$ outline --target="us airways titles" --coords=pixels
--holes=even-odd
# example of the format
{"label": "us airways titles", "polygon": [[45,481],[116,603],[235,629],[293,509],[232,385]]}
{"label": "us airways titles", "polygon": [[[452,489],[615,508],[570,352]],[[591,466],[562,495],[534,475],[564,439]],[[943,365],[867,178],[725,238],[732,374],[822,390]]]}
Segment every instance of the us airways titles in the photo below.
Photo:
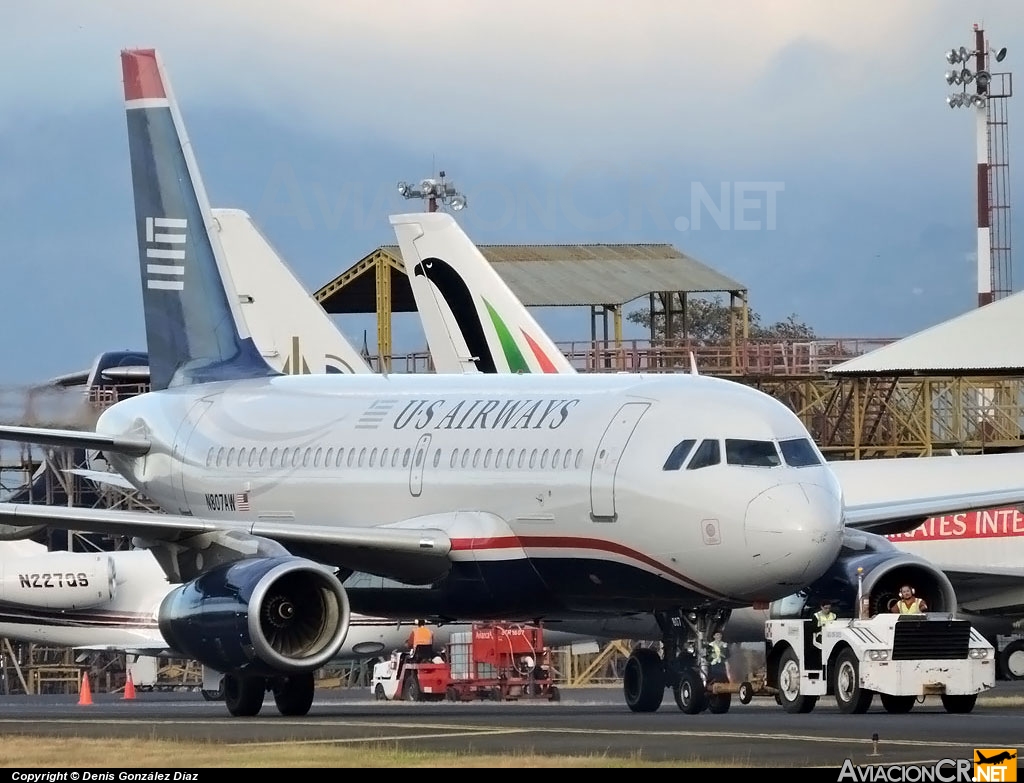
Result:
{"label": "us airways titles", "polygon": [[567,419],[571,410],[580,403],[579,399],[502,400],[488,399],[450,401],[443,399],[412,399],[393,421],[393,429],[400,430],[409,427],[419,430],[430,428],[435,430],[448,429],[519,430],[532,429],[558,429]]}

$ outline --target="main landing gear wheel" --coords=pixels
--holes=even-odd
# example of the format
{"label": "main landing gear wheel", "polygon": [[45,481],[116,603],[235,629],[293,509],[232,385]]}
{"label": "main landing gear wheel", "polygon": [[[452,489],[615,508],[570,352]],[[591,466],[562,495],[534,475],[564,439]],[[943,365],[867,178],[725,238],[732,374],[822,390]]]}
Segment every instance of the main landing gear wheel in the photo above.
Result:
{"label": "main landing gear wheel", "polygon": [[223,679],[225,703],[231,715],[237,717],[252,717],[259,713],[263,704],[266,687],[265,677],[249,677],[230,674],[225,674]]}
{"label": "main landing gear wheel", "polygon": [[275,678],[272,687],[276,705],[281,715],[288,716],[302,716],[308,713],[314,698],[315,685],[314,674],[308,673]]}
{"label": "main landing gear wheel", "polygon": [[708,704],[704,683],[699,672],[693,669],[684,669],[677,684],[672,688],[676,703],[680,710],[687,714],[699,714]]}
{"label": "main landing gear wheel", "polygon": [[875,692],[861,687],[859,679],[859,663],[853,651],[848,648],[840,652],[833,670],[833,688],[837,706],[841,712],[848,714],[860,714],[865,712],[869,709]]}
{"label": "main landing gear wheel", "polygon": [[649,648],[638,648],[631,653],[626,663],[623,678],[624,695],[628,707],[634,712],[653,712],[658,710],[663,700],[665,688],[665,667],[658,653]]}
{"label": "main landing gear wheel", "polygon": [[778,687],[779,691],[776,695],[776,699],[786,712],[792,714],[803,714],[811,712],[816,704],[818,697],[814,696],[800,695],[800,669],[799,660],[795,652],[791,649],[786,649],[780,659],[777,676]]}
{"label": "main landing gear wheel", "polygon": [[[730,710],[732,694],[728,692],[725,693],[710,693],[706,694],[706,707],[709,712],[715,714],[724,714]],[[715,680],[711,680],[708,684],[710,686],[714,684]]]}

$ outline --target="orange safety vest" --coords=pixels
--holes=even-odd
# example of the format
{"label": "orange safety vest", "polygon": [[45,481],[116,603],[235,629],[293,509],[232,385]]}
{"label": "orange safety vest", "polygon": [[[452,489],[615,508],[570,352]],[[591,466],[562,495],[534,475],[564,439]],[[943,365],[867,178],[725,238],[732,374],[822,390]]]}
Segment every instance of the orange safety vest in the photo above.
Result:
{"label": "orange safety vest", "polygon": [[412,646],[415,647],[423,645],[432,645],[432,632],[425,626],[417,626],[412,633]]}
{"label": "orange safety vest", "polygon": [[920,607],[921,599],[915,597],[909,606],[908,606],[904,600],[899,600],[898,605],[900,614],[917,614],[922,613]]}

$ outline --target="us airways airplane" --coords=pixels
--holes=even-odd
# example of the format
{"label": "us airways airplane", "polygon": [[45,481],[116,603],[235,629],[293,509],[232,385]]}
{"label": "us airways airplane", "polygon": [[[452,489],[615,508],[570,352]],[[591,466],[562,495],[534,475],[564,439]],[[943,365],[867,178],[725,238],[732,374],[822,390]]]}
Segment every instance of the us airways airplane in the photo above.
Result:
{"label": "us airways airplane", "polygon": [[[871,541],[871,551],[903,552],[925,559],[941,569],[955,592],[957,614],[966,618],[997,645],[1001,670],[1009,677],[1024,678],[1024,640],[1018,638],[1000,646],[997,637],[1016,633],[1024,614],[1024,517],[1015,507],[965,512],[930,518],[915,529]],[[523,305],[498,276],[485,257],[450,216],[439,213],[422,219],[420,245],[429,242],[429,258],[407,266],[424,322],[436,325],[431,351],[442,356],[461,337],[481,333],[479,310],[497,323],[517,324],[520,328],[500,328],[505,342],[497,341],[498,328],[487,333],[493,351],[514,342],[518,355],[530,355],[531,347],[551,344]],[[892,500],[897,492],[905,499],[928,496],[935,488],[962,480],[962,465],[953,456],[831,463],[847,499],[855,503],[877,497],[881,486]],[[732,611],[725,630],[728,641],[761,642],[766,619],[809,615],[818,609],[820,598],[829,597],[836,611],[853,613],[852,595],[833,597],[828,576],[796,595],[781,599],[764,608],[742,608]],[[662,635],[652,615],[566,621],[560,627],[586,633],[656,641]],[[411,234],[399,230],[398,238],[404,258],[417,259],[419,252]],[[895,591],[876,591],[874,610],[884,612],[897,597]],[[490,363],[489,372],[509,372],[508,363]],[[936,584],[917,587],[932,596],[940,586]],[[556,372],[574,372],[568,362],[557,367]],[[1018,457],[1001,458],[1004,464]]]}
{"label": "us airways airplane", "polygon": [[[576,373],[571,364],[451,217],[443,213],[432,213],[436,216],[424,222],[423,229],[436,241],[439,254],[405,265],[407,273],[436,372],[443,373],[481,372],[490,373],[511,372]],[[398,232],[404,259],[408,249],[409,235]]]}
{"label": "us airways airplane", "polygon": [[[0,522],[130,534],[150,550],[175,586],[157,608],[161,636],[179,653],[225,674],[225,700],[232,715],[256,715],[269,688],[283,714],[306,714],[312,703],[313,673],[341,650],[353,613],[471,619],[571,619],[653,614],[660,620],[664,653],[639,648],[627,662],[623,693],[630,710],[646,712],[660,707],[666,688],[702,691],[693,651],[735,608],[786,597],[829,572],[849,577],[858,562],[868,568],[867,589],[905,578],[947,586],[927,565],[865,550],[843,559],[844,521],[850,526],[905,529],[932,515],[1024,500],[1020,460],[1001,466],[961,457],[965,479],[932,496],[892,499],[883,491],[851,504],[797,416],[774,398],[731,381],[692,375],[463,374],[459,375],[283,375],[266,364],[244,324],[184,125],[155,50],[132,50],[121,53],[152,391],[114,404],[101,415],[93,432],[0,426],[3,439],[104,449],[120,474],[162,507],[164,514],[0,503]],[[422,233],[423,213],[392,217],[397,233],[406,232],[420,255],[406,264],[437,256]],[[412,589],[344,586],[355,571],[409,585]],[[941,610],[945,593],[928,602]]]}

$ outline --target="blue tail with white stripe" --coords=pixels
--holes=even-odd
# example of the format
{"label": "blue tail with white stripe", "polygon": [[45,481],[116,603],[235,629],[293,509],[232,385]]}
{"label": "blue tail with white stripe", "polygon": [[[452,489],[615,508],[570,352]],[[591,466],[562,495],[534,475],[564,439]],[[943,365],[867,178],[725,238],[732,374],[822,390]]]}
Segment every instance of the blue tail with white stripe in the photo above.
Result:
{"label": "blue tail with white stripe", "polygon": [[153,391],[193,383],[280,375],[261,356],[239,312],[238,301],[216,233],[207,229],[213,225],[209,204],[178,108],[156,50],[123,50],[121,55],[151,382]]}

